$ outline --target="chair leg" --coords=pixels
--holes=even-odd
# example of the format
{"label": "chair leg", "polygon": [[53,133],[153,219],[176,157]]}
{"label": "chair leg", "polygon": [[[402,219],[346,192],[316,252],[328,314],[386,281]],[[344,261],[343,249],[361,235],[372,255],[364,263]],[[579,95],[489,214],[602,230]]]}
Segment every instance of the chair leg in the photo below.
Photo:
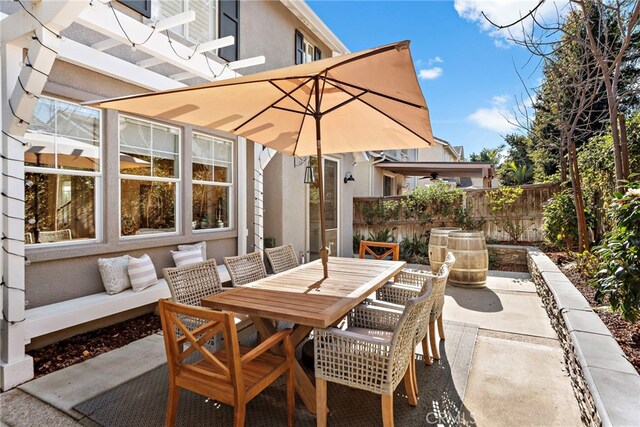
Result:
{"label": "chair leg", "polygon": [[437,319],[438,327],[438,332],[441,340],[445,340],[445,336],[443,324],[443,317],[441,312],[441,314]]}
{"label": "chair leg", "polygon": [[325,427],[327,423],[327,384],[326,380],[322,379],[316,378],[316,407],[317,427]]}
{"label": "chair leg", "polygon": [[244,403],[238,403],[234,408],[234,427],[244,427],[245,423],[246,408],[246,404]]}
{"label": "chair leg", "polygon": [[165,424],[167,427],[174,426],[176,419],[179,400],[180,393],[181,389],[178,387],[171,381],[169,388],[169,393],[168,397],[167,410]]}
{"label": "chair leg", "polygon": [[436,342],[435,331],[435,321],[429,323],[429,339],[430,343],[431,351],[433,358],[438,360],[440,359],[439,350]]}
{"label": "chair leg", "polygon": [[404,378],[404,382],[405,390],[407,397],[409,405],[413,406],[417,406],[417,400],[416,391],[414,387],[414,373],[412,368],[412,364],[410,363],[405,373]]}
{"label": "chair leg", "polygon": [[432,364],[432,360],[430,354],[428,338],[428,334],[423,338],[422,342],[423,356],[425,365],[430,365]]}
{"label": "chair leg", "polygon": [[382,415],[383,427],[394,427],[393,410],[393,393],[388,395],[382,395],[381,399],[382,403]]}
{"label": "chair leg", "polygon": [[416,397],[419,395],[419,391],[417,381],[416,361],[415,360],[415,346],[410,361],[410,365],[412,377],[413,386],[415,391]]}
{"label": "chair leg", "polygon": [[295,409],[295,384],[294,369],[291,365],[287,373],[287,396],[288,416],[287,421],[289,427],[293,427],[294,423]]}

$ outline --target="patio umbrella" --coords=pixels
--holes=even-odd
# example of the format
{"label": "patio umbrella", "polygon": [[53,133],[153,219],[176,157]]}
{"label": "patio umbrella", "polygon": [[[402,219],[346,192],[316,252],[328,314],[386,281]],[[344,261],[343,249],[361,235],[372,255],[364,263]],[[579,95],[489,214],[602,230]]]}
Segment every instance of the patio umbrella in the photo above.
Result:
{"label": "patio umbrella", "polygon": [[245,137],[280,152],[295,156],[318,155],[318,167],[320,218],[322,246],[321,253],[324,270],[324,278],[328,277],[327,264],[328,250],[326,246],[322,154],[429,147],[433,139],[427,107],[416,76],[408,40],[372,49],[303,64],[195,86],[93,102],[92,106],[113,109],[146,116],[177,121],[228,132]]}

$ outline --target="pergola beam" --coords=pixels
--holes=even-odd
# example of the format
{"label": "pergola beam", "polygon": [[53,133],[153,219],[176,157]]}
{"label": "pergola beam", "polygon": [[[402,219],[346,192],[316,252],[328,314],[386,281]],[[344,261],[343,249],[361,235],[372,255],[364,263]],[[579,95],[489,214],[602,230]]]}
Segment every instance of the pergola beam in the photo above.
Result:
{"label": "pergola beam", "polygon": [[[236,77],[236,73],[213,60],[209,60],[202,54],[194,54],[194,49],[172,39],[168,38],[166,34],[156,32],[149,36],[151,29],[150,27],[118,11],[111,11],[108,6],[98,2],[93,2],[91,7],[86,8],[79,16],[76,22],[123,44],[131,44],[127,37],[123,34],[118,21],[126,31],[128,36],[134,43],[139,42],[136,46],[138,50],[191,73],[198,77],[211,81],[217,78],[223,78]],[[212,69],[216,76],[211,73]]]}

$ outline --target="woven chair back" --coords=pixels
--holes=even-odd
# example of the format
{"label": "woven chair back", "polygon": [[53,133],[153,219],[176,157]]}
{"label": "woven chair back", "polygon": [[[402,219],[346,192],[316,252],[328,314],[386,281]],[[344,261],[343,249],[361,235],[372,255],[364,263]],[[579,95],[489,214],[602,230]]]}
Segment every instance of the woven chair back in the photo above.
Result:
{"label": "woven chair back", "polygon": [[408,300],[406,304],[402,315],[396,325],[391,343],[391,352],[389,356],[391,365],[391,390],[395,389],[404,376],[413,353],[417,331],[420,324],[420,318],[426,310],[431,297],[432,293],[427,291],[423,295]]}
{"label": "woven chair back", "polygon": [[[174,377],[181,373],[187,372],[194,378],[211,383],[231,384],[233,388],[244,391],[240,362],[240,352],[233,313],[193,307],[164,300],[159,300],[159,308],[170,376]],[[224,335],[226,357],[224,361],[209,351],[205,344],[220,332]],[[196,359],[195,364],[203,360],[207,362],[207,370],[195,367],[189,361]],[[195,326],[190,323],[184,323],[183,318],[197,319]],[[199,353],[201,358],[186,358],[195,353]]]}
{"label": "woven chair back", "polygon": [[364,259],[368,255],[379,260],[389,257],[395,261],[399,261],[400,251],[400,247],[399,243],[392,243],[380,242],[366,241],[360,241],[359,254],[359,258]]}
{"label": "woven chair back", "polygon": [[269,262],[274,273],[279,273],[296,267],[299,265],[293,245],[289,244],[273,248],[265,248],[265,254]]}
{"label": "woven chair back", "polygon": [[266,270],[260,252],[254,252],[249,254],[232,257],[224,257],[223,260],[228,270],[232,284],[235,287],[241,286],[261,279],[267,277]]}
{"label": "woven chair back", "polygon": [[201,263],[183,267],[166,268],[162,270],[164,278],[165,278],[169,287],[173,301],[179,303],[194,306],[201,306],[201,299],[206,296],[216,294],[222,291],[221,281],[217,269],[217,265],[215,259],[211,259]]}
{"label": "woven chair back", "polygon": [[[433,277],[432,282],[434,298],[433,306],[431,311],[430,320],[435,321],[441,314],[443,309],[445,297],[445,293],[447,281],[450,272],[450,268],[446,260],[438,270],[438,274]],[[455,262],[455,258],[453,258],[453,262]]]}

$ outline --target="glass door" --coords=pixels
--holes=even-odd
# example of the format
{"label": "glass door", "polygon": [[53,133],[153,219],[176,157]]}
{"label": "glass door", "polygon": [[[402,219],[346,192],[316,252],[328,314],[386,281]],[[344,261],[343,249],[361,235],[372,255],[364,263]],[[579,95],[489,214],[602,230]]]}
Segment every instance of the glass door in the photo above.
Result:
{"label": "glass door", "polygon": [[[337,159],[327,158],[323,158],[325,217],[327,244],[329,248],[331,256],[339,256],[338,234],[339,226],[338,216],[339,202],[339,181],[338,177],[339,169],[339,163]],[[308,221],[309,243],[309,260],[314,260],[320,258],[321,238],[320,216],[319,203],[319,190],[316,173],[316,182],[309,185],[309,207],[308,211],[309,215]],[[317,172],[317,158],[311,157],[311,167]]]}

